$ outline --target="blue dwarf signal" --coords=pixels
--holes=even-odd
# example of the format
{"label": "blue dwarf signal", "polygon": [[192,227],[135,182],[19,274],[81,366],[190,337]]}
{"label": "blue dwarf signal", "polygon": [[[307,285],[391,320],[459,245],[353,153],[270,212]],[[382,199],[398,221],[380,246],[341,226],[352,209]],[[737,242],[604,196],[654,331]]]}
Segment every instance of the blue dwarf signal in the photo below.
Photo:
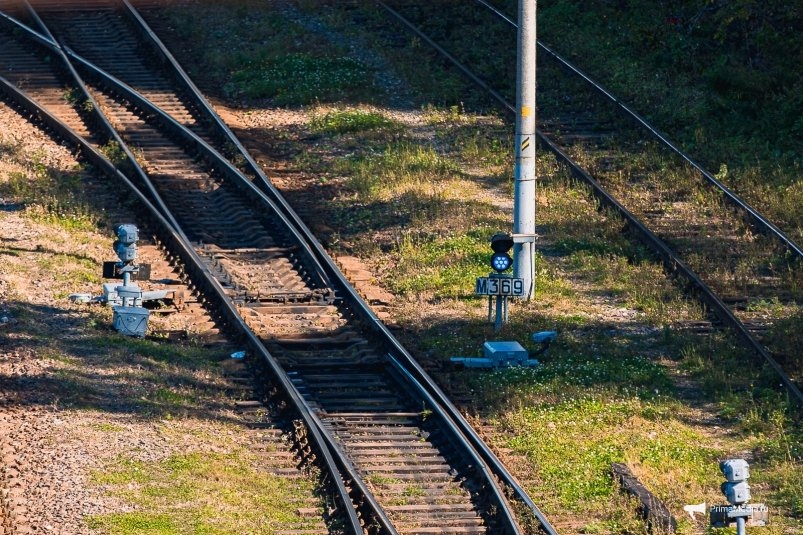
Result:
{"label": "blue dwarf signal", "polygon": [[491,258],[491,267],[496,271],[500,273],[506,271],[511,267],[512,263],[512,259],[509,254],[505,253],[494,253]]}

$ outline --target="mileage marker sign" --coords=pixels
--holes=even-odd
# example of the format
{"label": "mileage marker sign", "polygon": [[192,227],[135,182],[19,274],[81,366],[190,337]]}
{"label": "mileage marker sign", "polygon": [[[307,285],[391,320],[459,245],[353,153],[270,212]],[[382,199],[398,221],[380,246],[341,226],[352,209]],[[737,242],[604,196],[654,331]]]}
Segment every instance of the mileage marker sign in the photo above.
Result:
{"label": "mileage marker sign", "polygon": [[478,295],[493,295],[521,297],[526,295],[524,281],[522,278],[502,277],[479,277],[476,279],[475,292]]}

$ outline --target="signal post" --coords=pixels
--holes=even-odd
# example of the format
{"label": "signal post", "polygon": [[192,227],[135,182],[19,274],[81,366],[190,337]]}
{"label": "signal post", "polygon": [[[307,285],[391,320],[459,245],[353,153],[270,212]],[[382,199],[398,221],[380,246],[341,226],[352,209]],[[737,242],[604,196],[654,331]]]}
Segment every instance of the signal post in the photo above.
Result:
{"label": "signal post", "polygon": [[515,156],[514,177],[514,221],[513,226],[514,248],[514,277],[524,280],[525,293],[522,297],[531,299],[534,292],[534,272],[535,198],[536,88],[536,0],[519,0],[517,43],[518,54],[516,104]]}

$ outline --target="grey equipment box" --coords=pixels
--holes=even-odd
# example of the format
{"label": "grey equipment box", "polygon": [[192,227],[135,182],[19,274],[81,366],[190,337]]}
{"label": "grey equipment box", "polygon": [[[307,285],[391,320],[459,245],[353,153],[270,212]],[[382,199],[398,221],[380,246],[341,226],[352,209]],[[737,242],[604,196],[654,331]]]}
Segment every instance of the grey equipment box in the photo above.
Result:
{"label": "grey equipment box", "polygon": [[115,306],[113,309],[113,325],[115,329],[123,335],[141,337],[145,336],[149,314],[149,310],[142,307],[129,307]]}

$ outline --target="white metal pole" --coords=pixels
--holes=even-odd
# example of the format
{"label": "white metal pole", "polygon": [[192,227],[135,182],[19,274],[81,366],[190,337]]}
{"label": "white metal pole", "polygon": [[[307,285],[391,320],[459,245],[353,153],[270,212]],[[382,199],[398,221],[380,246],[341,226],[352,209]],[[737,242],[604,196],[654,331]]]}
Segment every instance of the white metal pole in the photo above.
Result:
{"label": "white metal pole", "polygon": [[523,279],[526,293],[526,299],[532,299],[534,288],[534,243],[531,238],[535,235],[535,179],[536,83],[536,0],[519,0],[519,20],[517,36],[518,61],[517,74],[517,112],[515,142],[515,160],[514,223],[513,227],[514,239],[514,277]]}

